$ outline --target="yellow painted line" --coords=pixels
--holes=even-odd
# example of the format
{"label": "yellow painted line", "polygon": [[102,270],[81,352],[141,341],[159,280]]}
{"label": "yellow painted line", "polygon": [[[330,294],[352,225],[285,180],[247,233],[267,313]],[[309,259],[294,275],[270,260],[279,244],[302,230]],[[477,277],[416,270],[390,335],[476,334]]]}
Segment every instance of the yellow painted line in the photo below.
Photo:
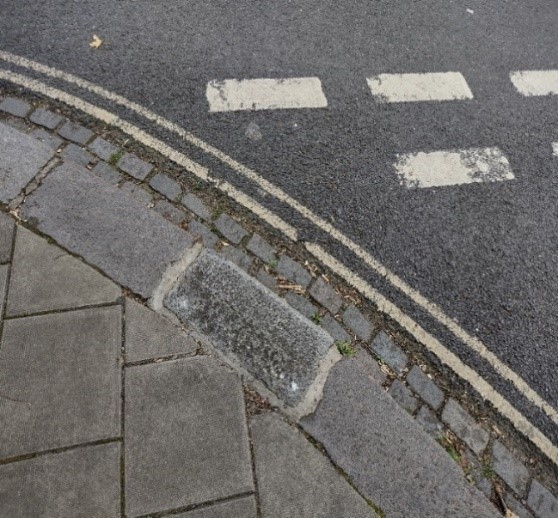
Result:
{"label": "yellow painted line", "polygon": [[[466,345],[489,363],[500,376],[512,383],[523,396],[540,409],[558,426],[558,412],[542,398],[516,373],[501,361],[477,338],[471,335],[443,312],[440,307],[426,298],[378,261],[365,250],[325,220],[317,215],[279,188],[249,168],[241,164],[216,148],[196,137],[179,126],[120,96],[77,77],[29,60],[0,51],[0,58],[20,66],[69,82],[125,107],[182,137],[186,141],[225,163],[239,174],[251,180],[265,191],[292,208],[350,250],[375,272],[384,278],[416,304],[443,325]],[[125,131],[133,126],[107,111],[94,106],[71,95],[24,76],[7,71],[0,71],[0,77],[73,106],[93,116],[97,116],[106,123],[115,125]],[[136,128],[139,141],[151,147],[148,142],[153,139],[162,150],[167,145]],[[250,208],[258,216],[261,205]],[[207,170],[203,169],[203,173],[194,167],[192,172],[207,175]],[[515,415],[503,413],[504,416],[514,422]],[[262,213],[264,218],[269,216],[270,211]],[[421,335],[413,335],[422,342]],[[429,342],[423,344],[429,349]],[[462,375],[457,369],[455,374]],[[542,451],[548,455],[548,451]]]}
{"label": "yellow painted line", "polygon": [[558,465],[558,448],[541,432],[534,426],[498,392],[475,371],[462,362],[460,358],[446,348],[442,343],[429,333],[359,276],[351,271],[317,244],[305,243],[307,250],[317,259],[354,287],[377,306],[379,310],[391,317],[401,325],[463,379],[471,384],[485,400],[489,401],[500,413],[508,418],[516,428],[528,438],[551,460]]}
{"label": "yellow painted line", "polygon": [[199,178],[211,182],[220,190],[231,196],[237,202],[256,214],[264,221],[283,233],[290,239],[297,240],[297,230],[247,195],[242,194],[229,184],[209,177],[207,169],[146,132],[113,114],[105,110],[65,92],[25,76],[0,69],[0,79],[5,79],[31,90],[60,101],[121,130],[139,142],[163,155],[192,173]]}

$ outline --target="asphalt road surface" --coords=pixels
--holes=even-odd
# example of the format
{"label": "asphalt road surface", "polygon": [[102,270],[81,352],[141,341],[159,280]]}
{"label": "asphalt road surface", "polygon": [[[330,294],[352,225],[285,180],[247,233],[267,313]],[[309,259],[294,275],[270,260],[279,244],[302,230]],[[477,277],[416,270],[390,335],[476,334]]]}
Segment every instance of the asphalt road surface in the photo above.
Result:
{"label": "asphalt road surface", "polygon": [[[77,75],[137,102],[180,125],[262,175],[333,224],[480,340],[551,405],[558,408],[558,131],[558,95],[536,95],[538,89],[557,84],[558,64],[558,5],[555,0],[515,0],[335,1],[268,1],[100,0],[19,2],[0,0],[0,48]],[[348,251],[280,203],[258,191],[254,185],[170,135],[114,105],[113,110],[171,141],[301,229],[303,238],[316,240],[404,309],[494,385],[558,445],[558,428],[487,364]],[[444,86],[429,92],[430,76],[420,76],[417,91],[407,93],[410,102],[389,102],[401,94],[396,79],[390,96],[388,75],[375,82],[385,93],[374,95],[366,80],[381,74],[440,73],[455,72]],[[264,94],[257,82],[242,90],[240,84],[223,80],[315,78],[319,79],[290,91],[288,81],[278,81]],[[510,72],[536,70],[549,72],[525,94],[510,80]],[[427,187],[407,173],[419,169],[417,159],[429,173]],[[222,109],[251,108],[217,112],[206,97],[207,85]],[[104,40],[97,51],[88,46],[94,33]],[[294,96],[300,95],[300,108],[283,109]],[[451,164],[464,168],[459,179],[451,178]],[[278,109],[256,110],[269,102]],[[250,95],[264,97],[250,105]],[[248,103],[238,104],[243,94],[248,96]]]}

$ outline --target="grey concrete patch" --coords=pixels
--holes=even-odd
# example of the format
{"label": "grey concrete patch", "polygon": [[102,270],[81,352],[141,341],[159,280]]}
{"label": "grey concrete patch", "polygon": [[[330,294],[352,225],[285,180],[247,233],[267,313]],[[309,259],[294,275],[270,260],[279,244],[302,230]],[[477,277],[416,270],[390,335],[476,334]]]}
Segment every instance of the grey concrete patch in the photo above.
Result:
{"label": "grey concrete patch", "polygon": [[106,181],[114,185],[118,184],[123,178],[121,174],[115,169],[104,162],[101,161],[96,164],[91,171],[92,173]]}
{"label": "grey concrete patch", "polygon": [[61,138],[56,135],[52,133],[48,132],[42,128],[38,128],[31,131],[30,135],[38,140],[43,143],[50,148],[56,151],[64,142]]}
{"label": "grey concrete patch", "polygon": [[3,395],[0,402],[0,457],[9,457],[115,437],[120,434],[120,331],[121,309],[114,306],[9,320],[5,321],[2,347],[0,351],[0,383]]}
{"label": "grey concrete patch", "polygon": [[168,176],[161,173],[157,173],[151,180],[149,184],[152,188],[164,196],[173,201],[175,201],[180,195],[182,191],[180,185],[174,180]]}
{"label": "grey concrete patch", "polygon": [[257,518],[257,511],[255,498],[251,496],[216,504],[201,509],[175,515],[173,513],[172,517],[185,518]]}
{"label": "grey concrete patch", "polygon": [[55,128],[63,119],[63,117],[46,109],[42,108],[39,108],[33,112],[30,117],[30,121],[38,125],[43,126],[51,130]]}
{"label": "grey concrete patch", "polygon": [[204,246],[208,248],[213,248],[218,244],[219,240],[218,236],[214,233],[206,226],[196,220],[192,220],[188,225],[188,231],[194,236],[201,238]]}
{"label": "grey concrete patch", "polygon": [[0,202],[7,203],[17,196],[23,189],[46,164],[53,155],[53,150],[32,137],[0,122]]}
{"label": "grey concrete patch", "polygon": [[333,368],[324,389],[324,396],[314,415],[302,419],[301,423],[304,429],[324,445],[334,462],[348,474],[361,493],[370,498],[390,517],[428,516],[475,517],[497,517],[497,512],[483,496],[466,481],[458,465],[379,387],[354,360],[344,360]]}
{"label": "grey concrete patch", "polygon": [[96,137],[88,146],[91,151],[98,157],[102,160],[107,161],[114,155],[118,152],[118,148],[111,143],[100,137]]}
{"label": "grey concrete patch", "polygon": [[181,225],[187,221],[187,217],[185,213],[164,199],[160,199],[155,203],[154,210],[156,211],[169,221],[170,221],[176,225]]}
{"label": "grey concrete patch", "polygon": [[16,98],[10,98],[10,97],[3,100],[0,104],[0,110],[11,115],[18,117],[26,117],[30,110],[31,110],[31,106],[26,102]]}
{"label": "grey concrete patch", "polygon": [[288,292],[285,297],[285,300],[294,308],[308,319],[312,319],[312,316],[318,313],[318,308],[305,298],[297,294],[292,292]]}
{"label": "grey concrete patch", "polygon": [[242,388],[239,377],[206,357],[193,358],[126,368],[125,410],[126,506],[128,515],[135,516],[201,503],[254,490],[253,484]]}
{"label": "grey concrete patch", "polygon": [[178,260],[193,243],[193,236],[173,225],[156,213],[147,209],[120,190],[73,165],[65,164],[49,174],[40,187],[28,198],[21,211],[23,219],[34,218],[39,229],[52,237],[69,250],[82,256],[89,262],[99,267],[120,284],[148,299],[161,279],[168,265]]}
{"label": "grey concrete patch", "polygon": [[247,244],[247,249],[259,258],[265,263],[269,264],[276,259],[275,252],[274,248],[270,245],[258,234],[254,234],[250,239]]}
{"label": "grey concrete patch", "polygon": [[344,322],[356,335],[360,340],[367,341],[370,339],[372,331],[372,325],[356,307],[351,304],[344,312],[342,317]]}
{"label": "grey concrete patch", "polygon": [[188,270],[179,284],[165,299],[165,306],[176,314],[182,322],[192,326],[210,338],[216,347],[261,381],[273,392],[291,406],[300,402],[316,375],[320,360],[325,356],[332,342],[329,335],[296,312],[284,301],[268,290],[238,267],[210,251],[203,251]]}
{"label": "grey concrete patch", "polygon": [[493,468],[496,474],[500,476],[519,496],[525,495],[530,476],[528,471],[522,463],[506,448],[497,440],[492,444],[493,462]]}
{"label": "grey concrete patch", "polygon": [[318,450],[311,445],[301,433],[274,414],[264,414],[253,417],[251,424],[255,463],[262,514],[264,516],[289,518],[293,517],[306,518],[372,517],[377,515]]}
{"label": "grey concrete patch", "polygon": [[240,243],[244,237],[249,234],[227,214],[221,214],[217,219],[214,224],[216,229],[227,239],[236,245]]}
{"label": "grey concrete patch", "polygon": [[416,422],[420,424],[425,431],[427,433],[435,439],[440,438],[443,434],[443,426],[432,410],[431,410],[424,404],[419,410],[416,416]]}
{"label": "grey concrete patch", "polygon": [[301,265],[284,254],[280,259],[277,265],[276,272],[283,277],[305,288],[310,284],[312,277]]}
{"label": "grey concrete patch", "polygon": [[182,200],[182,204],[189,210],[201,218],[205,220],[210,220],[210,215],[209,211],[205,205],[200,198],[191,193],[187,193]]}
{"label": "grey concrete patch", "polygon": [[11,316],[72,308],[88,305],[115,302],[121,294],[120,288],[87,265],[66,253],[58,247],[50,244],[46,240],[20,226],[17,231],[7,309],[7,315]]}
{"label": "grey concrete patch", "polygon": [[125,306],[125,340],[126,362],[134,362],[177,354],[194,353],[197,348],[196,342],[184,332],[153,311],[131,299],[126,298]]}
{"label": "grey concrete patch", "polygon": [[528,498],[528,504],[535,514],[537,518],[556,518],[558,515],[558,499],[546,488],[536,480],[533,480]]}
{"label": "grey concrete patch", "polygon": [[7,214],[0,212],[0,263],[6,263],[10,261],[11,256],[14,232],[15,224],[14,219]]}
{"label": "grey concrete patch", "polygon": [[389,389],[389,393],[399,405],[405,410],[411,414],[415,412],[419,405],[419,401],[412,393],[408,387],[401,381],[396,379],[392,384]]}
{"label": "grey concrete patch", "polygon": [[70,143],[63,149],[60,155],[63,159],[72,161],[78,165],[85,166],[89,164],[93,159],[93,155],[87,151],[76,144]]}
{"label": "grey concrete patch", "polygon": [[371,347],[375,354],[398,374],[401,374],[407,366],[408,359],[404,352],[382,331],[378,335],[371,344]]}
{"label": "grey concrete patch", "polygon": [[121,170],[139,180],[144,180],[154,167],[152,165],[140,159],[135,155],[131,153],[126,153],[119,161],[117,165]]}
{"label": "grey concrete patch", "polygon": [[59,518],[107,518],[120,516],[120,445],[112,443],[86,447],[54,454],[50,454],[0,466],[0,516],[8,518],[54,517]]}
{"label": "grey concrete patch", "polygon": [[328,332],[336,342],[346,342],[350,343],[352,340],[350,336],[336,320],[330,315],[326,314],[322,319],[320,324],[322,328]]}
{"label": "grey concrete patch", "polygon": [[92,131],[77,123],[71,121],[67,121],[58,131],[59,135],[68,140],[77,144],[84,145],[90,140],[93,135]]}
{"label": "grey concrete patch", "polygon": [[331,313],[336,314],[342,306],[342,298],[336,293],[334,289],[321,278],[319,278],[312,286],[309,293],[316,301],[330,311]]}
{"label": "grey concrete patch", "polygon": [[432,380],[417,366],[413,366],[413,367],[408,374],[406,379],[409,384],[418,395],[435,410],[438,410],[442,404],[444,399],[444,394]]}
{"label": "grey concrete patch", "polygon": [[245,253],[238,249],[234,247],[230,246],[224,246],[221,252],[222,256],[231,261],[241,268],[247,271],[252,267],[253,259]]}
{"label": "grey concrete patch", "polygon": [[442,419],[452,430],[458,437],[462,440],[478,455],[486,448],[489,440],[489,433],[485,430],[453,399],[449,399],[442,413]]}

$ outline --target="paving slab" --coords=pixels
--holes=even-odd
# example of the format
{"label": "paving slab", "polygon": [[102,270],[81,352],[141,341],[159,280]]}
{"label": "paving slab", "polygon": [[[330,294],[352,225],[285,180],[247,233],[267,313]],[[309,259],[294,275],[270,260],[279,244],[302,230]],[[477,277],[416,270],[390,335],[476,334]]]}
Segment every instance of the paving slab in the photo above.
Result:
{"label": "paving slab", "polygon": [[216,504],[201,509],[175,515],[172,515],[180,518],[257,518],[257,513],[256,502],[254,497],[250,496]]}
{"label": "paving slab", "polygon": [[116,437],[120,434],[120,371],[119,366],[121,338],[120,330],[121,312],[120,307],[114,306],[15,319],[5,321],[0,354],[0,384],[3,396],[0,400],[0,458],[6,458],[83,443]]}
{"label": "paving slab", "polygon": [[466,481],[459,467],[435,441],[425,433],[415,421],[391,399],[355,360],[347,359],[334,365],[324,388],[324,396],[315,413],[300,420],[304,429],[323,444],[333,461],[350,476],[355,486],[361,493],[376,503],[389,517],[430,516],[446,516],[454,518],[466,518],[497,517],[498,513],[483,495]]}
{"label": "paving slab", "polygon": [[120,516],[120,445],[115,443],[84,447],[55,454],[49,454],[0,466],[0,516],[8,518],[54,517],[59,518],[115,518]]}
{"label": "paving slab", "polygon": [[10,285],[7,310],[9,316],[73,308],[89,305],[115,302],[121,295],[120,288],[89,266],[68,254],[58,247],[47,242],[47,240],[18,225]]}
{"label": "paving slab", "polygon": [[9,262],[11,257],[13,240],[15,225],[14,219],[7,214],[0,212],[0,263],[4,263]]}
{"label": "paving slab", "polygon": [[[101,269],[117,282],[146,298],[150,297],[169,264],[176,262],[193,243],[192,236],[166,220],[156,212],[148,209],[123,191],[92,175],[82,168],[73,164],[63,164],[50,174],[24,204],[21,213],[23,219],[32,219],[39,229],[52,237],[63,246]],[[137,239],[141,235],[141,244]]]}
{"label": "paving slab", "polygon": [[125,413],[126,504],[128,517],[189,506],[254,491],[242,388],[239,376],[207,357],[197,357],[192,359],[163,362],[126,368]]}
{"label": "paving slab", "polygon": [[153,311],[131,299],[126,298],[125,307],[125,340],[126,362],[133,362],[181,354],[194,353],[197,348],[196,342],[180,329]]}
{"label": "paving slab", "polygon": [[292,518],[338,518],[342,517],[353,518],[377,516],[375,512],[335,469],[328,459],[321,454],[299,431],[274,413],[255,416],[251,422],[256,474],[263,517]]}
{"label": "paving slab", "polygon": [[40,141],[5,124],[0,123],[0,202],[7,203],[17,196],[23,189],[47,163],[55,152]]}
{"label": "paving slab", "polygon": [[264,383],[288,404],[294,405],[300,401],[315,377],[320,360],[324,357],[332,343],[332,338],[324,331],[307,320],[276,295],[262,285],[237,266],[211,251],[207,250],[199,255],[180,282],[164,301],[166,307],[175,313],[182,322],[208,336],[216,347]]}

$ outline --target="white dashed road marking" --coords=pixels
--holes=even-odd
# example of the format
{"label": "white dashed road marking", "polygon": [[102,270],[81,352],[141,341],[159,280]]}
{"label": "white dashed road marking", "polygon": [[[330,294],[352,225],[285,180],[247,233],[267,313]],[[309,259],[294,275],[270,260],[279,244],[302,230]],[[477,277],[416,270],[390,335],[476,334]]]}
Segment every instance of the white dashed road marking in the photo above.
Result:
{"label": "white dashed road marking", "polygon": [[408,188],[423,188],[486,182],[492,182],[510,180],[515,178],[507,158],[497,147],[490,148],[476,148],[452,151],[420,152],[401,156],[395,165],[396,171],[402,185]]}
{"label": "white dashed road marking", "polygon": [[263,79],[241,80],[231,79],[223,81],[212,81],[207,84],[206,95],[211,112],[222,112],[248,110],[298,109],[303,108],[322,108],[327,107],[327,100],[323,92],[320,79],[313,77],[308,78],[272,79]]}
{"label": "white dashed road marking", "polygon": [[397,103],[402,102],[462,100],[473,99],[473,95],[463,75],[458,72],[444,72],[438,73],[382,74],[368,78],[367,82],[372,94],[381,102]]}
{"label": "white dashed road marking", "polygon": [[558,157],[558,142],[554,142],[556,143],[553,143],[553,152],[554,156]]}
{"label": "white dashed road marking", "polygon": [[510,79],[518,91],[525,96],[544,96],[553,94],[558,95],[558,70],[545,70],[541,71],[518,71],[510,73]]}

